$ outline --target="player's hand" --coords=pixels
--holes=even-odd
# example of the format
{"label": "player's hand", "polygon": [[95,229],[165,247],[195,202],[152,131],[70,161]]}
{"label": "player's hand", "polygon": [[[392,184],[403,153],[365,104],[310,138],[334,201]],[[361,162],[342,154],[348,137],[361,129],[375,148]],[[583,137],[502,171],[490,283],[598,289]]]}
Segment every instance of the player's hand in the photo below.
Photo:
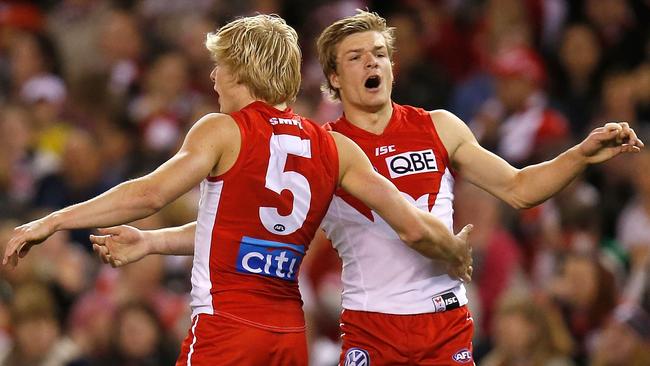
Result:
{"label": "player's hand", "polygon": [[473,229],[473,225],[468,224],[457,234],[455,236],[458,248],[458,254],[455,261],[448,264],[449,268],[448,271],[451,276],[462,280],[466,283],[470,283],[473,270],[472,263],[473,265],[472,253],[472,249],[469,243],[469,235]]}
{"label": "player's hand", "polygon": [[587,160],[591,164],[603,162],[621,153],[639,152],[645,145],[636,135],[634,131],[627,122],[610,122],[601,127],[594,129],[587,137],[587,138],[578,145],[578,150]]}
{"label": "player's hand", "polygon": [[98,230],[101,235],[90,235],[90,240],[93,245],[93,249],[97,255],[104,263],[109,264],[113,267],[119,267],[139,260],[149,254],[149,247],[145,237],[145,232],[131,226],[123,225],[121,226],[99,229]]}
{"label": "player's hand", "polygon": [[14,267],[16,266],[20,258],[24,258],[33,246],[41,243],[54,233],[55,229],[51,222],[50,217],[49,216],[33,221],[17,227],[15,228],[12,236],[5,247],[2,264],[6,266],[9,262]]}

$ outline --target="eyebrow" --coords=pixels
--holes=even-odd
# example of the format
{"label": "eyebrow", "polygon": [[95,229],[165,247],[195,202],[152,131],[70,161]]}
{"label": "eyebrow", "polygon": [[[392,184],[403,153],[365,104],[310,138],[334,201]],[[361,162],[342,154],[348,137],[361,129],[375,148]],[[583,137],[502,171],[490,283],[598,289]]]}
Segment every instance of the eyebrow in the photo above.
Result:
{"label": "eyebrow", "polygon": [[[349,50],[345,52],[345,56],[346,55],[350,53],[359,53],[364,51],[364,49],[362,48],[357,48],[355,49]],[[384,45],[378,45],[373,48],[373,51],[377,51],[379,50],[386,49],[388,48]]]}

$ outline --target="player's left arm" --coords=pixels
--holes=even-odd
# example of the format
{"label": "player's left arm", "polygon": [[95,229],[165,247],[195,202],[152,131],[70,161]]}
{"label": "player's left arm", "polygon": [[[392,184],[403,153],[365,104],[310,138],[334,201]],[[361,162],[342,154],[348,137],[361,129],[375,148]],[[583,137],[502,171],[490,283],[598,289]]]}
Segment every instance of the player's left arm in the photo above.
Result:
{"label": "player's left arm", "polygon": [[644,145],[626,122],[610,123],[595,129],[580,143],[560,154],[554,159],[520,169],[516,169],[503,159],[480,146],[475,137],[463,121],[451,113],[443,110],[430,111],[431,119],[436,123],[437,129],[445,141],[451,161],[456,169],[470,182],[482,188],[516,208],[527,208],[540,204],[564,188],[590,164],[596,164],[612,158],[621,153],[638,152]]}
{"label": "player's left arm", "polygon": [[39,244],[56,231],[92,227],[103,227],[126,223],[151,215],[193,187],[206,177],[218,163],[221,153],[235,141],[235,137],[239,132],[232,118],[225,115],[211,114],[199,120],[189,131],[181,148],[173,157],[151,173],[139,178],[125,182],[90,200],[61,209],[45,217],[17,227],[5,248],[3,259],[3,264],[11,263],[15,266],[20,258],[24,257],[33,245]]}

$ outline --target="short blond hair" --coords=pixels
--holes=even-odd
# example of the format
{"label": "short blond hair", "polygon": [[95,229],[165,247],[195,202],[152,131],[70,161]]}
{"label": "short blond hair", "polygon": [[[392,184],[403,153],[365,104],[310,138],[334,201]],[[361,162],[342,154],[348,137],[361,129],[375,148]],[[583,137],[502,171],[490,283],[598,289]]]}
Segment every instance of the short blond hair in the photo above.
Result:
{"label": "short blond hair", "polygon": [[336,100],[340,98],[339,90],[333,87],[328,77],[337,70],[337,48],[340,42],[346,37],[353,34],[369,31],[375,31],[381,33],[385,40],[389,59],[392,59],[394,48],[394,27],[388,27],[384,18],[375,13],[357,9],[357,14],[339,20],[329,26],[322,32],[317,41],[317,45],[319,61],[326,79],[321,88],[324,92],[329,93],[332,98]]}
{"label": "short blond hair", "polygon": [[275,15],[258,15],[240,18],[230,22],[213,33],[208,33],[205,45],[216,62],[224,64],[231,68],[236,80],[249,88],[253,96],[273,105],[288,102],[294,101],[299,90],[301,81],[300,67],[301,63],[301,53],[298,43],[298,36],[295,30],[291,27],[281,18]]}

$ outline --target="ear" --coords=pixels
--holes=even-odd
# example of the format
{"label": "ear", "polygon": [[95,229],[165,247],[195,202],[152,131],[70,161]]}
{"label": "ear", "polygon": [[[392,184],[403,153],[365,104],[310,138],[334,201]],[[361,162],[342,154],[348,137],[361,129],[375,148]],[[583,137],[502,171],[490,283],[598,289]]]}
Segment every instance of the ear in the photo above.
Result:
{"label": "ear", "polygon": [[340,89],[341,86],[339,81],[339,77],[336,72],[332,72],[329,76],[328,78],[331,85],[336,89]]}

